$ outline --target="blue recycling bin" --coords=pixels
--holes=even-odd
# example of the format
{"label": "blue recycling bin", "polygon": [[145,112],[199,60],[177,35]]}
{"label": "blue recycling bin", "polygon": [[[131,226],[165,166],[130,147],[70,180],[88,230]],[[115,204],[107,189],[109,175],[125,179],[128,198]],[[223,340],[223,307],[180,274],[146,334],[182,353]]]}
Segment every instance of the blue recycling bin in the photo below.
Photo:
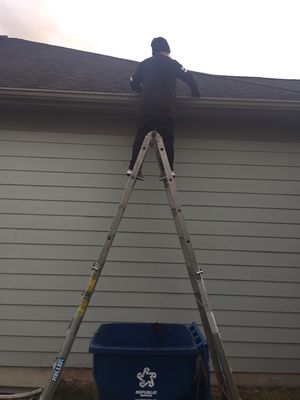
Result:
{"label": "blue recycling bin", "polygon": [[99,400],[211,400],[209,356],[207,343],[196,324],[186,325],[181,324],[137,323],[105,323],[100,326],[91,341],[89,350],[93,355],[93,375],[99,391]]}

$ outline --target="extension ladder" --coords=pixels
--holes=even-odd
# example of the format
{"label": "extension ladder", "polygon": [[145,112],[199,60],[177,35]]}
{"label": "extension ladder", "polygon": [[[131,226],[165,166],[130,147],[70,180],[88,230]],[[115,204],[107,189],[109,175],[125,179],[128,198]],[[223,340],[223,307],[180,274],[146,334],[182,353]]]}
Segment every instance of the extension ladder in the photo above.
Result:
{"label": "extension ladder", "polygon": [[43,389],[39,400],[51,400],[59,381],[63,369],[92,296],[99,278],[101,274],[116,233],[135,185],[136,179],[150,145],[154,148],[159,165],[161,171],[165,173],[166,178],[163,181],[179,238],[187,269],[202,322],[208,344],[211,357],[214,367],[221,395],[223,400],[240,400],[236,385],[233,378],[231,369],[226,357],[220,335],[208,297],[203,278],[203,273],[199,268],[183,214],[173,176],[170,167],[162,138],[157,132],[153,131],[146,135],[131,175],[126,185],[116,214],[111,225],[99,256],[97,260],[92,267],[91,275],[85,290],[83,293],[80,304],[70,325],[64,342],[50,375],[47,383]]}

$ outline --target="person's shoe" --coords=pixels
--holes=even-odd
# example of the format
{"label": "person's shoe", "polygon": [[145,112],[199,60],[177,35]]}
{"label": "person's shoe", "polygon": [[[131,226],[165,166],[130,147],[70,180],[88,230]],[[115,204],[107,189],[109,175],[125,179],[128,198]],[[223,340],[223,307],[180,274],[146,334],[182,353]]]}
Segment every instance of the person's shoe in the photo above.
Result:
{"label": "person's shoe", "polygon": [[[139,180],[140,180],[144,181],[145,179],[141,169],[140,169],[137,175],[136,179]],[[130,169],[129,168],[126,174],[127,176],[131,176],[132,174],[132,170]]]}
{"label": "person's shoe", "polygon": [[[159,180],[161,181],[166,179],[167,178],[166,174],[164,170],[161,170]],[[175,176],[176,176],[174,171],[172,169],[171,174],[172,172],[172,177],[175,178]]]}

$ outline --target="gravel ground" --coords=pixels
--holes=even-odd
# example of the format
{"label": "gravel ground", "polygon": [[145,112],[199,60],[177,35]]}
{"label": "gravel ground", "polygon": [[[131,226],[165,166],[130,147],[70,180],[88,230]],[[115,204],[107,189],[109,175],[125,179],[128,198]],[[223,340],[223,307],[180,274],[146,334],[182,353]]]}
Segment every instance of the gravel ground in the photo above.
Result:
{"label": "gravel ground", "polygon": [[[300,400],[300,386],[296,388],[284,387],[273,387],[269,388],[255,387],[239,387],[239,393],[242,400]],[[62,381],[59,386],[54,396],[54,400],[98,400],[97,389],[93,383],[84,383],[77,381],[69,381]],[[221,400],[217,388],[213,387],[212,390],[212,400]]]}

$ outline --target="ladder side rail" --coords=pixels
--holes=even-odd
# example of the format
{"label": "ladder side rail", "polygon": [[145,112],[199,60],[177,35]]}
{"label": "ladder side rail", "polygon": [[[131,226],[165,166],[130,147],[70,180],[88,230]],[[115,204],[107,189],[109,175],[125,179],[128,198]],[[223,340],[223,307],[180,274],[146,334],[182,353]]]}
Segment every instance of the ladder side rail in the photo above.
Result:
{"label": "ladder side rail", "polygon": [[[153,132],[154,142],[154,147],[159,164],[161,169],[164,169],[168,180],[164,180],[164,184],[175,224],[179,238],[192,287],[205,332],[209,345],[211,355],[218,379],[218,382],[222,382],[222,386],[225,385],[218,357],[213,342],[213,334],[212,332],[214,328],[211,327],[211,322],[208,317],[209,314],[206,308],[206,306],[202,298],[197,281],[198,266],[194,252],[191,243],[183,215],[181,206],[179,202],[178,195],[173,177],[172,177],[169,163],[166,157],[164,145],[160,137]],[[173,194],[171,190],[171,184],[173,187]],[[188,244],[191,248],[190,249],[186,248]]]}
{"label": "ladder side rail", "polygon": [[131,176],[129,178],[122,194],[120,203],[117,211],[107,235],[99,256],[92,268],[92,272],[90,278],[81,298],[80,304],[68,329],[66,337],[47,382],[38,400],[51,400],[59,382],[60,377],[72,348],[74,342],[92,296],[99,278],[101,274],[116,233],[135,185],[138,172],[141,167],[147,152],[152,136],[148,134],[145,138],[141,148]]}
{"label": "ladder side rail", "polygon": [[[160,149],[157,154],[159,161],[165,169],[167,174],[168,180],[164,180],[165,188],[171,209],[177,231],[187,266],[193,289],[195,294],[201,294],[199,291],[198,277],[200,276],[200,271],[196,257],[183,213],[179,198],[177,189],[173,178],[171,172],[168,161],[164,152],[163,142],[158,138],[158,145],[160,145]],[[201,305],[205,308],[206,311],[212,311],[207,295],[202,298],[208,301],[201,301]],[[217,326],[213,317],[211,323],[213,330],[217,330]],[[201,280],[203,287],[205,281]],[[205,290],[202,294],[206,294]]]}
{"label": "ladder side rail", "polygon": [[[192,246],[190,237],[184,217],[177,190],[174,179],[172,176],[170,167],[165,149],[162,138],[159,134],[155,134],[155,148],[156,156],[160,165],[164,170],[166,174],[167,178],[163,181],[174,220],[181,244],[184,246],[184,251],[189,250],[187,254],[189,261],[187,266],[192,276],[196,278],[199,270],[197,260]],[[197,293],[197,284],[193,286]]]}
{"label": "ladder side rail", "polygon": [[210,326],[212,327],[211,332],[214,352],[218,358],[218,363],[221,367],[221,370],[225,380],[225,385],[223,386],[220,385],[222,391],[222,395],[225,395],[225,399],[241,400],[240,399],[236,384],[233,378],[232,370],[226,356],[220,333],[219,331],[209,302],[207,293],[203,278],[202,273],[198,275],[198,282],[202,300],[208,304],[208,308],[212,311],[208,315]]}
{"label": "ladder side rail", "polygon": [[96,263],[98,267],[102,269],[105,263],[107,256],[120,223],[132,193],[137,177],[139,171],[141,167],[149,147],[151,140],[151,135],[147,134],[145,138],[141,148],[137,159],[131,174],[123,192],[117,212],[112,223],[105,242],[101,252]]}
{"label": "ladder side rail", "polygon": [[[155,148],[158,161],[164,169],[166,174],[167,178],[164,182],[165,187],[182,248],[194,293],[205,331],[211,350],[212,357],[223,395],[225,391],[231,393],[233,400],[238,400],[239,397],[235,383],[232,376],[232,372],[230,368],[225,354],[220,335],[207,294],[202,275],[199,269],[196,257],[187,228],[175,183],[173,178],[163,143],[162,139],[158,134],[155,138],[156,145]],[[227,379],[226,381],[223,375],[223,371]],[[229,386],[227,390],[224,387]]]}

